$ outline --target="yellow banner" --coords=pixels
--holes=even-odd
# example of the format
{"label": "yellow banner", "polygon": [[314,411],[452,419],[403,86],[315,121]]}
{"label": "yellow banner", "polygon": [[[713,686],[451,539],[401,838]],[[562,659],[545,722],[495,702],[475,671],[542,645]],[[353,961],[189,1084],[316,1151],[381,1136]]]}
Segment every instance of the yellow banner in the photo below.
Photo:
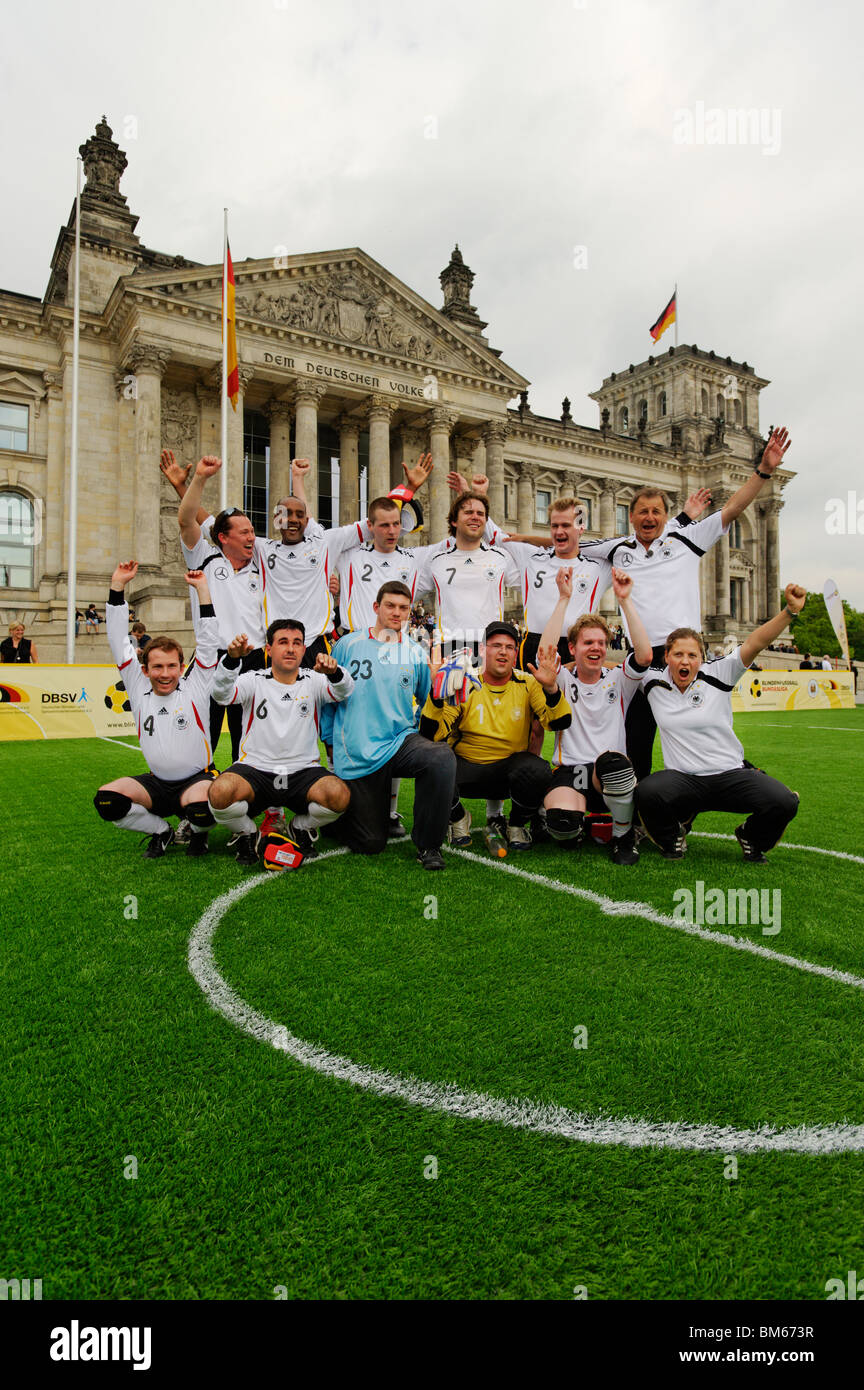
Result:
{"label": "yellow banner", "polygon": [[850,671],[746,671],[732,691],[732,712],[760,710],[806,710],[855,707],[853,676]]}
{"label": "yellow banner", "polygon": [[44,665],[0,664],[0,741],[134,735],[136,731],[126,692],[116,667],[111,665]]}

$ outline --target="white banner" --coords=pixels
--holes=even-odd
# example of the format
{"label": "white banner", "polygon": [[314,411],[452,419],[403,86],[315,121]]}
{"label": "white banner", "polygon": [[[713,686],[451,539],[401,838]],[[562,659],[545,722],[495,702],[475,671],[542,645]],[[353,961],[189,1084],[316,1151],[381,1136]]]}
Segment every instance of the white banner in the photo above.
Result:
{"label": "white banner", "polygon": [[827,610],[843,654],[848,664],[850,660],[844,610],[838,588],[834,580],[827,579],[823,588],[823,594]]}

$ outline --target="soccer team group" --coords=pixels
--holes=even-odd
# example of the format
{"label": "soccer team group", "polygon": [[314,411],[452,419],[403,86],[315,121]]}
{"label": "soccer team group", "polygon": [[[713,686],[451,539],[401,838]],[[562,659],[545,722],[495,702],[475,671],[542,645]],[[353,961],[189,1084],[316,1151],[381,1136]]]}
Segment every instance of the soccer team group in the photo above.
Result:
{"label": "soccer team group", "polygon": [[[471,846],[471,814],[464,800],[486,799],[484,839],[493,856],[527,850],[544,838],[573,850],[588,839],[606,839],[614,864],[634,865],[646,835],[666,859],[681,859],[692,820],[701,811],[718,810],[747,815],[735,832],[746,860],[760,864],[797,812],[798,795],[746,761],[732,725],[731,688],[805,603],[804,589],[787,585],[784,608],[722,659],[707,661],[701,630],[699,562],[770,479],[790,445],[785,428],[773,431],[750,477],[722,508],[702,516],[711,496],[701,489],[671,521],[664,493],[644,486],[630,503],[631,535],[581,543],[584,513],[576,497],[558,497],[550,508],[550,537],[504,534],[490,517],[486,477],[450,473],[449,538],[429,546],[403,547],[403,509],[433,470],[430,454],[405,470],[406,483],[369,504],[367,521],[326,530],[308,514],[305,491],[308,461],[292,462],[292,492],[273,511],[279,539],[258,537],[247,514],[234,507],[210,516],[203,504],[203,489],[222,464],[205,456],[189,476],[165,450],[159,466],[180,496],[178,519],[196,639],[195,658],[186,670],[181,645],[166,635],[152,638],[139,658],[130,638],[125,588],[138,571],[136,561],[118,563],[105,609],[109,643],[129,698],[148,772],[101,786],[93,801],[101,818],[148,836],[145,858],[160,858],[176,838],[192,857],[207,853],[209,827],[225,825],[238,863],[285,871],[313,855],[322,829],[356,853],[379,854],[390,839],[407,835],[397,810],[400,781],[414,780],[412,839],[424,869],[443,869],[442,845]],[[610,629],[596,607],[611,585],[629,638],[624,665],[606,665]],[[414,595],[435,595],[437,630],[430,652],[407,634]],[[526,637],[502,617],[506,585],[519,585],[524,606]],[[218,774],[213,758],[226,715],[233,753],[230,767]],[[334,645],[333,574],[339,575],[341,635]],[[660,731],[664,770],[651,772],[655,729]],[[545,730],[555,733],[552,766],[540,756]]]}

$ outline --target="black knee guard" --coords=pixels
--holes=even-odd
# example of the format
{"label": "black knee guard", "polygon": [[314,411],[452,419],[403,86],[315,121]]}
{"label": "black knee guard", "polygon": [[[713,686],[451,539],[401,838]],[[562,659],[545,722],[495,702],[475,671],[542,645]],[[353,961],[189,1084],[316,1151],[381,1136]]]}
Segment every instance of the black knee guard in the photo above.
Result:
{"label": "black knee guard", "polygon": [[548,832],[557,841],[568,842],[572,845],[581,841],[584,836],[584,812],[557,808],[547,808],[546,817]]}
{"label": "black knee guard", "polygon": [[625,796],[633,792],[636,786],[636,778],[632,764],[626,756],[614,751],[605,751],[595,761],[595,771],[603,792],[616,796]]}
{"label": "black knee guard", "polygon": [[132,805],[130,798],[115,791],[106,789],[98,791],[95,796],[93,803],[100,817],[109,822],[116,822],[122,820],[130,810]]}
{"label": "black knee guard", "polygon": [[215,824],[208,801],[204,800],[188,803],[180,808],[182,812],[192,825],[202,830],[208,829]]}

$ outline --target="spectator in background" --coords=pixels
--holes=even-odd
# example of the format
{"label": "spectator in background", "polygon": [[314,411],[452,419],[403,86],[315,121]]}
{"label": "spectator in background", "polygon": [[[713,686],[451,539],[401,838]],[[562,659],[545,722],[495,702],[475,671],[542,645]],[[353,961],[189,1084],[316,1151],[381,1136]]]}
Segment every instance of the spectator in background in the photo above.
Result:
{"label": "spectator in background", "polygon": [[800,663],[798,669],[803,670],[810,670],[815,668],[809,652],[806,652],[804,658]]}
{"label": "spectator in background", "polygon": [[5,664],[17,663],[30,664],[39,664],[35,645],[25,637],[25,626],[21,623],[12,622],[9,627],[9,636],[0,643],[0,661]]}
{"label": "spectator in background", "polygon": [[832,670],[833,668],[831,660],[829,656],[826,654],[824,654],[821,663],[821,669],[826,670]]}
{"label": "spectator in background", "polygon": [[100,621],[100,617],[95,606],[92,602],[85,611],[85,632],[88,633],[92,632],[98,635]]}
{"label": "spectator in background", "polygon": [[75,615],[75,637],[78,638],[80,631],[80,625],[84,620],[84,615],[80,610],[76,608]]}
{"label": "spectator in background", "polygon": [[144,624],[139,621],[132,624],[131,632],[132,640],[136,647],[139,657],[141,656],[147,644],[151,639],[150,635],[146,631]]}

